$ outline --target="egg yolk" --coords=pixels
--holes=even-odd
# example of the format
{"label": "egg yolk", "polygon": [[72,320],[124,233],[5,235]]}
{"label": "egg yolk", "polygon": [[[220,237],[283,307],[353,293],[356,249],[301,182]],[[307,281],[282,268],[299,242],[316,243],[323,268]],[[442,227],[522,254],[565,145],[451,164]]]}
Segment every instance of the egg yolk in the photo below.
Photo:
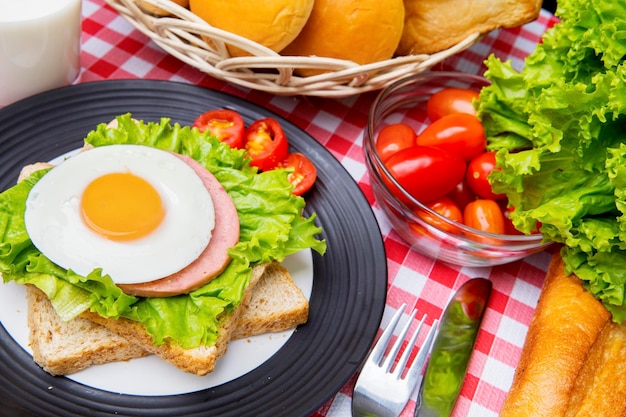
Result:
{"label": "egg yolk", "polygon": [[156,189],[148,182],[142,178],[131,173],[112,173],[101,176],[92,181],[84,190],[80,204],[81,215],[84,222],[91,230],[109,239],[117,241],[128,241],[143,237],[154,231],[160,224],[165,216],[165,210],[160,196]]}

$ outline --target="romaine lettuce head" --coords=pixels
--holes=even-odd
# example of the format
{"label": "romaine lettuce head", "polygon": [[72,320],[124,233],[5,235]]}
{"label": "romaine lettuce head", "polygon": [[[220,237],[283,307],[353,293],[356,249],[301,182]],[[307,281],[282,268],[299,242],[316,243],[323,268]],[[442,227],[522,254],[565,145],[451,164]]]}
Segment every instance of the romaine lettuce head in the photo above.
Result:
{"label": "romaine lettuce head", "polygon": [[544,238],[563,244],[562,253],[567,273],[573,272],[583,280],[586,286],[613,314],[614,319],[620,323],[626,316],[626,271],[624,263],[626,244],[626,109],[626,2],[569,0],[559,0],[557,16],[562,20],[544,34],[542,41],[526,60],[522,71],[516,71],[511,64],[490,56],[486,62],[488,69],[484,75],[493,83],[481,91],[477,109],[486,131],[489,149],[497,151],[497,164],[501,169],[494,172],[489,178],[495,191],[507,194],[510,203],[515,209],[511,217],[517,228],[526,232],[533,230],[539,221]]}
{"label": "romaine lettuce head", "polygon": [[292,194],[287,171],[282,169],[261,173],[249,165],[244,151],[232,149],[207,133],[170,123],[165,117],[158,123],[135,122],[129,114],[117,117],[118,126],[112,129],[103,123],[87,135],[86,143],[96,146],[116,144],[140,144],[191,156],[214,174],[234,201],[240,219],[240,242],[229,251],[232,260],[222,274],[200,288],[188,294],[164,298],[146,298],[127,295],[98,269],[84,277],[55,265],[34,247],[27,234],[24,222],[27,194],[47,170],[38,171],[0,195],[0,272],[5,282],[14,281],[21,284],[32,284],[45,292],[62,319],[70,320],[88,309],[108,318],[124,317],[142,323],[153,338],[155,344],[171,342],[187,348],[215,344],[221,319],[239,304],[250,279],[252,266],[274,260],[281,261],[290,254],[309,248],[323,254],[327,244],[316,236],[322,231],[315,223],[316,216],[303,217],[304,199]]}

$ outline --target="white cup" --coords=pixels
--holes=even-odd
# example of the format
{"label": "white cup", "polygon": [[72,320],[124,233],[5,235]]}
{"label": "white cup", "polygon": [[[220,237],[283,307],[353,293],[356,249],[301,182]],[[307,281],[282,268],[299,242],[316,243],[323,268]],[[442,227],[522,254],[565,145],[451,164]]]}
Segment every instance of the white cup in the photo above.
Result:
{"label": "white cup", "polygon": [[34,94],[74,83],[80,72],[81,1],[82,0],[0,0],[0,107]]}

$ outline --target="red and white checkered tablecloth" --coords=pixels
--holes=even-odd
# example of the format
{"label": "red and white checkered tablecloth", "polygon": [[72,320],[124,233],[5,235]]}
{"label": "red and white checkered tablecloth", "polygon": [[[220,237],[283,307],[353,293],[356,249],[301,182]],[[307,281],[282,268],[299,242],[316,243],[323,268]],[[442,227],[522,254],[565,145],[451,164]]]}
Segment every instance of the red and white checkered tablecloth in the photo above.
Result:
{"label": "red and white checkered tablecloth", "polygon": [[[438,263],[411,250],[393,230],[374,201],[362,154],[362,138],[369,108],[377,93],[369,93],[342,99],[307,97],[283,97],[246,89],[214,79],[167,54],[101,0],[83,0],[82,71],[80,82],[108,79],[136,78],[168,80],[186,82],[226,92],[262,106],[288,119],[326,146],[350,173],[370,201],[381,227],[387,253],[389,275],[387,304],[382,325],[386,324],[389,318],[403,302],[417,307],[419,311],[433,317],[439,317],[453,290],[472,277],[487,277],[494,283],[493,292],[464,385],[453,416],[496,417],[509,389],[552,252],[544,252],[507,265],[490,268],[464,268]],[[481,75],[485,69],[482,62],[491,52],[503,59],[512,59],[515,68],[522,69],[524,57],[532,51],[544,32],[557,21],[550,13],[543,11],[536,21],[517,29],[494,31],[468,50],[438,65],[435,69],[450,69]],[[350,417],[350,397],[355,380],[354,376],[339,392],[312,416],[319,417]],[[412,416],[414,404],[411,400],[401,416]]]}

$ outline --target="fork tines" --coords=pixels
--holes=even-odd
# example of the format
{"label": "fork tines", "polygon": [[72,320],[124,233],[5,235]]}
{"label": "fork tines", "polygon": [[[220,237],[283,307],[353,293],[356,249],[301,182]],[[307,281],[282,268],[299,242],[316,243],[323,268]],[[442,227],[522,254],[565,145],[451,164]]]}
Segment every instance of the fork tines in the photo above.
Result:
{"label": "fork tines", "polygon": [[[432,348],[439,320],[435,320],[411,364],[407,367],[410,356],[425,323],[426,315],[421,319],[417,328],[410,338],[395,367],[394,363],[399,353],[417,313],[414,309],[385,357],[385,353],[407,305],[403,304],[394,315],[369,355],[357,380],[354,391],[352,401],[353,416],[361,416],[376,415],[384,417],[398,416],[408,401],[415,389],[420,387],[423,376],[422,372]],[[406,369],[406,375],[401,377]]]}

